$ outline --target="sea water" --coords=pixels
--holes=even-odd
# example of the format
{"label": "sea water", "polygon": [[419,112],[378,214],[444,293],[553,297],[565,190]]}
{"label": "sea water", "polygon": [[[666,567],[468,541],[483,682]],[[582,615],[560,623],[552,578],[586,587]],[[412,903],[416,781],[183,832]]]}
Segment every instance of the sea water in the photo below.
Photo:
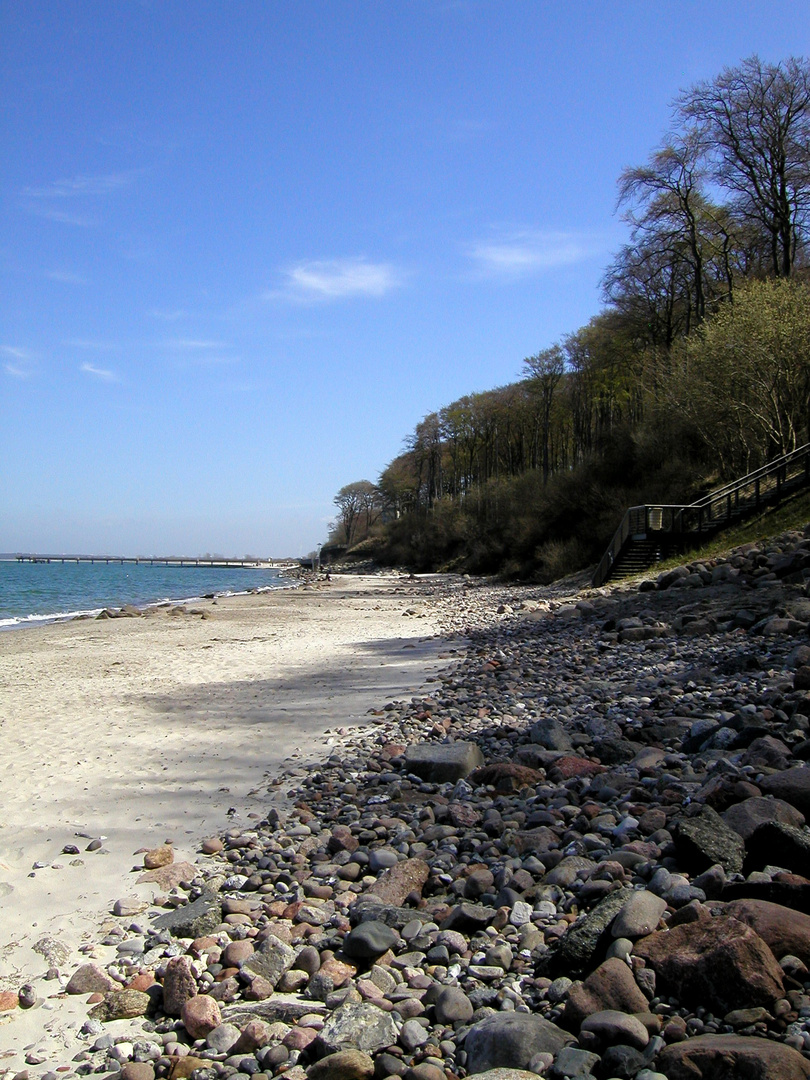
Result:
{"label": "sea water", "polygon": [[0,630],[31,626],[99,612],[106,607],[119,608],[127,604],[142,607],[166,601],[183,601],[201,598],[207,595],[232,595],[256,590],[288,587],[294,583],[283,577],[280,569],[233,566],[194,566],[103,563],[20,562],[13,560],[0,560]]}

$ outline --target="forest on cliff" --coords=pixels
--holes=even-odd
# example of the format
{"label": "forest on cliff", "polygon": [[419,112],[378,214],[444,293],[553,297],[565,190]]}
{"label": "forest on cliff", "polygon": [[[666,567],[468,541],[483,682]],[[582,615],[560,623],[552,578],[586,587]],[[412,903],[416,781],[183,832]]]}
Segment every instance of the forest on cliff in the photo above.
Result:
{"label": "forest on cliff", "polygon": [[449,568],[549,580],[598,560],[627,506],[645,502],[683,503],[810,440],[810,62],[798,57],[770,65],[753,56],[680,94],[673,106],[673,125],[643,165],[625,170],[618,181],[618,205],[628,225],[629,239],[604,270],[602,312],[558,342],[516,363],[522,377],[512,384],[465,396],[425,416],[378,479],[349,482],[335,495],[337,514],[324,555],[365,558],[422,571]]}

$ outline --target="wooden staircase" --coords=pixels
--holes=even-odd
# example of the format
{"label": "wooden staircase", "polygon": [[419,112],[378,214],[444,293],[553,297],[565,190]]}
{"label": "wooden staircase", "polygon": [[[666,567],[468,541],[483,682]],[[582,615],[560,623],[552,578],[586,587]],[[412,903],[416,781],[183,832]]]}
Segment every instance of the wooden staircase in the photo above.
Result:
{"label": "wooden staircase", "polygon": [[737,521],[753,515],[766,506],[774,505],[803,487],[810,486],[810,442],[794,451],[688,505],[645,505],[629,508],[592,578],[593,586],[642,572],[674,551],[692,546],[702,537],[707,537]]}

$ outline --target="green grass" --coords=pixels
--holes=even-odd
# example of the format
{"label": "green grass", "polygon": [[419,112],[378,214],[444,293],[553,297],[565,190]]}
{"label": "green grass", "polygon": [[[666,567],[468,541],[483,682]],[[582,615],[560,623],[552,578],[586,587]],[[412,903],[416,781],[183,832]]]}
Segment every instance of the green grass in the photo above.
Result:
{"label": "green grass", "polygon": [[742,545],[769,539],[793,529],[803,529],[810,521],[810,493],[805,492],[766,510],[756,517],[729,529],[716,534],[704,545],[677,554],[659,563],[633,578],[623,579],[628,581],[644,578],[690,562],[702,561],[718,557]]}

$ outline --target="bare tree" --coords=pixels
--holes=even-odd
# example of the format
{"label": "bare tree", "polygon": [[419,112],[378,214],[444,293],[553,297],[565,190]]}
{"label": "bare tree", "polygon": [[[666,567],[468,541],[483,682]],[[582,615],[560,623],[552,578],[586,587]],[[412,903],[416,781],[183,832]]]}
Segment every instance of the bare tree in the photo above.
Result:
{"label": "bare tree", "polygon": [[555,392],[564,372],[564,358],[562,348],[556,344],[524,360],[524,368],[533,390],[537,394],[540,403],[541,445],[543,482],[547,483],[550,471],[550,439],[552,406]]}
{"label": "bare tree", "polygon": [[[702,322],[717,279],[724,283],[728,278],[727,265],[722,266],[722,253],[727,250],[729,237],[725,225],[727,214],[710,204],[705,193],[705,164],[701,138],[694,128],[683,133],[671,135],[651,157],[647,165],[624,170],[619,182],[619,204],[627,208],[625,218],[633,227],[633,239],[637,245],[656,248],[661,252],[669,252],[673,266],[679,262],[689,266],[689,316],[693,315],[695,324]],[[719,255],[723,273],[718,274],[715,266]]]}
{"label": "bare tree", "polygon": [[791,58],[777,64],[766,64],[754,55],[734,68],[726,68],[716,79],[699,83],[682,94],[676,103],[681,119],[694,126],[694,138],[700,140],[714,180],[732,194],[734,207],[744,220],[755,221],[768,238],[773,276],[790,277],[803,240],[810,209],[810,64],[803,58]]}
{"label": "bare tree", "polygon": [[366,479],[346,485],[340,490],[333,500],[339,511],[335,526],[338,531],[342,531],[344,541],[348,546],[367,535],[382,513],[382,496],[379,488]]}

